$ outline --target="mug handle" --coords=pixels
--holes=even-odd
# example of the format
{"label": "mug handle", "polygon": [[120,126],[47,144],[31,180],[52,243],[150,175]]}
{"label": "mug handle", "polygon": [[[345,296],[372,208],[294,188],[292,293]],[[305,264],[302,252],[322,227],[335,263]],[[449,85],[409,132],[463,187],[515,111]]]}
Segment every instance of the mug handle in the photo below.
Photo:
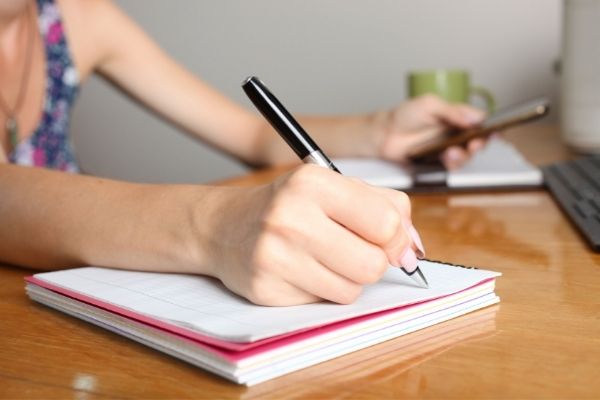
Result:
{"label": "mug handle", "polygon": [[469,89],[469,95],[471,96],[475,95],[481,97],[485,101],[488,114],[489,115],[493,114],[496,109],[495,101],[493,96],[490,91],[482,87],[478,86],[474,86]]}

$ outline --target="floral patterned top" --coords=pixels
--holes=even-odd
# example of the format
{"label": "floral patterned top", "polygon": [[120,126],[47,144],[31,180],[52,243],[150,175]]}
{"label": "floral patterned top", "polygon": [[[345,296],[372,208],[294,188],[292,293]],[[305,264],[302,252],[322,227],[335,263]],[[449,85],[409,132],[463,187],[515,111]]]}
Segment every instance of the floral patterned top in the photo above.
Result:
{"label": "floral patterned top", "polygon": [[22,165],[43,167],[71,172],[79,172],[72,145],[68,135],[70,116],[70,112],[79,89],[79,77],[67,45],[59,8],[54,0],[37,0],[39,13],[38,22],[41,35],[44,44],[46,57],[46,91],[44,97],[43,110],[40,124],[31,136],[20,142],[9,156],[9,161],[16,164]]}

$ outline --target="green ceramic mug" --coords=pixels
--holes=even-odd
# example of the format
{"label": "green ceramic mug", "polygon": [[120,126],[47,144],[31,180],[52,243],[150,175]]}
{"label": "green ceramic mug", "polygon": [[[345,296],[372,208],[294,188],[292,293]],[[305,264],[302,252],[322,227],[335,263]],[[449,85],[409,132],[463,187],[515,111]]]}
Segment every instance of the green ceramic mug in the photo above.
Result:
{"label": "green ceramic mug", "polygon": [[490,91],[482,87],[471,85],[468,71],[457,69],[441,69],[439,70],[415,71],[408,73],[408,80],[407,84],[409,97],[415,97],[426,94],[436,94],[447,101],[455,103],[458,102],[469,103],[473,96],[478,96],[482,98],[485,103],[488,114],[492,114],[495,110],[495,102],[493,96]]}

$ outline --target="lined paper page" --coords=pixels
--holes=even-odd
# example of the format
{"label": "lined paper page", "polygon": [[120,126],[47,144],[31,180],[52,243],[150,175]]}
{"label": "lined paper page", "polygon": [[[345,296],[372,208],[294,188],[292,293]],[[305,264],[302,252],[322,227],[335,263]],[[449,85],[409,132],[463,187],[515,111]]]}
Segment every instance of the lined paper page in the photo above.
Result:
{"label": "lined paper page", "polygon": [[419,265],[430,285],[429,289],[416,287],[413,281],[397,268],[390,268],[378,283],[368,286],[356,302],[349,305],[323,303],[286,307],[265,307],[255,305],[232,293],[215,279],[199,276],[127,271],[92,267],[36,274],[36,278],[72,291],[148,316],[194,329],[204,334],[224,340],[239,342],[248,342],[337,321],[455,293],[501,274],[491,271],[463,268],[422,260]]}

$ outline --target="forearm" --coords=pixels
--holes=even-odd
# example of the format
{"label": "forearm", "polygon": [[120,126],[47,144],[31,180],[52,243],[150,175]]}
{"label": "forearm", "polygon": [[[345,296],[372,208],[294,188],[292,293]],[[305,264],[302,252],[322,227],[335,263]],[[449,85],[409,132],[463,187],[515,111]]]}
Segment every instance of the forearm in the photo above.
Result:
{"label": "forearm", "polygon": [[[298,116],[298,121],[314,140],[329,157],[377,157],[378,142],[383,135],[385,113],[379,113],[367,114],[350,116]],[[284,141],[265,123],[260,134],[260,142],[258,159],[264,164],[270,165],[297,162],[297,158]]]}
{"label": "forearm", "polygon": [[[97,70],[136,99],[184,130],[251,165],[271,165],[296,161],[294,155],[258,113],[236,104],[196,77],[169,57],[132,21],[109,2],[102,2],[94,11],[94,36],[99,45],[100,56],[96,66]],[[333,156],[375,156],[373,142],[374,132],[379,131],[379,113],[356,116],[334,117],[310,117],[300,118],[301,123],[327,153]],[[107,32],[104,25],[95,23],[99,18],[114,27]]]}
{"label": "forearm", "polygon": [[306,117],[302,119],[303,125],[308,132],[311,132],[312,137],[327,154],[333,157],[372,157],[376,155],[376,142],[377,138],[382,132],[382,123],[380,120],[384,114],[376,113],[371,114],[366,114],[350,116],[332,117]]}
{"label": "forearm", "polygon": [[[94,46],[96,59],[93,65],[95,70],[139,102],[186,132],[250,164],[258,163],[254,158],[257,126],[262,123],[259,116],[232,101],[173,60],[147,36],[140,27],[120,10],[110,0],[100,2],[82,2],[89,5],[88,15],[94,17],[89,19],[89,26],[85,35],[95,39],[88,44]],[[105,26],[112,26],[108,31]]]}
{"label": "forearm", "polygon": [[211,192],[208,188],[179,185],[142,185],[3,164],[0,169],[0,262],[45,269],[92,264],[111,267],[169,271],[210,273],[203,239],[197,235],[196,221],[202,218],[194,206],[210,200]]}

